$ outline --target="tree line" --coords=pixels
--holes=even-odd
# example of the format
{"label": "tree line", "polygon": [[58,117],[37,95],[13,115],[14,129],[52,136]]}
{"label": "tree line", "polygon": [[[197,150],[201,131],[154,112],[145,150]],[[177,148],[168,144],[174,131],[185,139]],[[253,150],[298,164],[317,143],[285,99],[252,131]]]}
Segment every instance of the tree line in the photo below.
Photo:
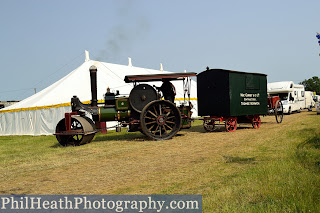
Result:
{"label": "tree line", "polygon": [[320,94],[320,81],[319,77],[315,76],[314,77],[307,79],[306,79],[298,84],[301,84],[305,86],[305,90],[308,91],[314,91],[317,93],[315,94]]}

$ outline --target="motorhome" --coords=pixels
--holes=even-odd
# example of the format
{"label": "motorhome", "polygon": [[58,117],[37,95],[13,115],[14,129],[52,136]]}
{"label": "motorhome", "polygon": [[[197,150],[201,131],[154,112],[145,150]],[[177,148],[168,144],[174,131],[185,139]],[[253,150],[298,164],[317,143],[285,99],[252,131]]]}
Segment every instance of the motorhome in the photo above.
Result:
{"label": "motorhome", "polygon": [[308,111],[312,111],[313,110],[311,109],[315,107],[314,94],[312,91],[305,91],[305,108],[309,109],[308,110]]}
{"label": "motorhome", "polygon": [[303,109],[306,108],[305,95],[305,89],[303,85],[295,84],[291,81],[284,81],[280,82],[268,83],[267,88],[268,86],[268,94],[272,96],[278,95],[283,105],[283,109],[284,113],[290,114],[293,112],[299,112]]}
{"label": "motorhome", "polygon": [[320,113],[320,95],[315,95],[314,98],[315,104],[316,108],[315,106],[316,110],[318,116]]}

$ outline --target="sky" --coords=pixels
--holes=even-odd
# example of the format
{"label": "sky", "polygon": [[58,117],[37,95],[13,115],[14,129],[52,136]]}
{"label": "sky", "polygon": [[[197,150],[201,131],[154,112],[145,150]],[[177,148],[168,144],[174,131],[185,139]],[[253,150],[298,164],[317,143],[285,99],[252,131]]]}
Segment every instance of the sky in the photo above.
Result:
{"label": "sky", "polygon": [[94,0],[90,1],[78,0],[30,0],[26,1],[16,0],[0,0],[0,45],[0,62],[1,66],[0,101],[21,100],[45,88],[65,76],[84,62],[84,51],[88,49],[91,59],[111,63],[128,65],[128,57],[131,57],[133,66],[155,69],[160,69],[161,62],[165,70],[175,72],[202,72],[208,67],[267,74],[268,82],[285,81],[293,81],[297,83],[309,78],[320,75],[320,48],[315,32],[320,31],[319,14],[320,0],[271,0],[267,1],[253,0],[160,0]]}

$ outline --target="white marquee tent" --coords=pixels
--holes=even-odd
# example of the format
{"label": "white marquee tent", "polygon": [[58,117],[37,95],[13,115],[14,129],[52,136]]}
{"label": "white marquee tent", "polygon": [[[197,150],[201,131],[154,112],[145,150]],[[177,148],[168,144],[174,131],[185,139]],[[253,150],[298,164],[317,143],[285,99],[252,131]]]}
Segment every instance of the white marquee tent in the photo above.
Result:
{"label": "white marquee tent", "polygon": [[[123,82],[126,75],[154,74],[171,73],[166,71],[159,70],[141,68],[132,66],[130,57],[128,66],[108,63],[98,61],[90,60],[88,52],[86,50],[86,59],[83,64],[61,79],[43,90],[11,106],[0,110],[0,135],[50,135],[54,133],[56,125],[64,116],[64,113],[71,112],[70,101],[72,96],[77,95],[82,102],[87,103],[91,100],[90,77],[89,70],[90,66],[94,65],[98,68],[97,75],[98,99],[102,100],[107,87],[114,91],[119,90],[121,95],[129,95],[129,94],[134,85]],[[197,92],[196,83],[193,79],[191,82],[191,100],[194,107],[193,112],[193,116],[197,116]],[[177,93],[175,103],[183,102],[183,85],[182,81],[173,81]],[[160,86],[161,82],[154,82],[155,85]]]}

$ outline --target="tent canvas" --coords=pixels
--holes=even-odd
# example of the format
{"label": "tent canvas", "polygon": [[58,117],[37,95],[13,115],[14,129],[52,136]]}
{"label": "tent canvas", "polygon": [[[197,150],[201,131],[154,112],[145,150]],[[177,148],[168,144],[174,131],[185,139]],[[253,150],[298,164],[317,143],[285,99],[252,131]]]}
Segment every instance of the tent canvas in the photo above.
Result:
{"label": "tent canvas", "polygon": [[[108,86],[112,90],[119,90],[121,95],[128,96],[134,84],[124,83],[125,75],[163,74],[172,72],[135,67],[130,64],[128,66],[108,63],[92,60],[86,60],[83,64],[61,79],[39,92],[9,107],[0,110],[0,135],[50,135],[54,133],[56,125],[64,116],[64,113],[71,112],[70,101],[72,96],[76,95],[83,103],[89,103],[91,99],[89,66],[95,65],[98,69],[97,76],[98,99],[103,101],[103,96]],[[177,93],[175,101],[178,105],[184,100],[183,91],[183,85],[182,81],[173,81]],[[191,79],[191,101],[194,107],[193,112],[193,116],[197,116],[196,85],[195,81]],[[154,85],[161,86],[161,82],[154,82]]]}

